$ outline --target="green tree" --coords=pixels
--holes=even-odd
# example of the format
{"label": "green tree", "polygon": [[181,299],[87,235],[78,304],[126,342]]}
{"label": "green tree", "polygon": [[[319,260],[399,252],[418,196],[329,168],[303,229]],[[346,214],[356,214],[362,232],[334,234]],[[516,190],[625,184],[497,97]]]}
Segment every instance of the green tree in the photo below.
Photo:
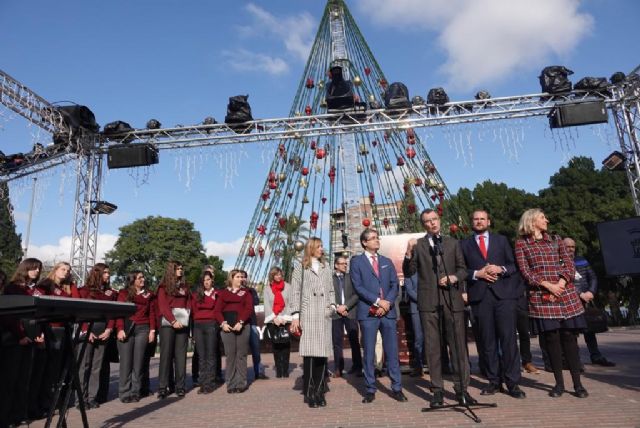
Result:
{"label": "green tree", "polygon": [[[586,257],[590,262],[598,275],[601,295],[609,289],[609,284],[605,279],[605,275],[597,232],[597,223],[634,216],[633,203],[626,175],[620,172],[603,169],[597,170],[592,159],[585,157],[575,157],[550,178],[550,186],[540,192],[540,204],[550,221],[549,230],[564,237],[570,237],[576,241],[578,253]],[[623,293],[622,299],[626,301],[629,296]]]}
{"label": "green tree", "polygon": [[297,253],[294,247],[295,242],[299,240],[304,242],[309,234],[309,228],[305,225],[306,221],[300,219],[297,215],[291,214],[284,222],[279,225],[279,231],[274,248],[279,252],[280,256],[281,269],[283,270],[284,278],[288,281],[293,270],[293,264],[296,257]]}
{"label": "green tree", "polygon": [[405,233],[420,232],[423,230],[419,215],[420,213],[417,207],[413,190],[413,179],[405,179],[404,186],[405,194],[401,204],[398,216],[397,231],[399,233]]}
{"label": "green tree", "polygon": [[509,238],[513,245],[517,234],[517,226],[522,213],[527,209],[539,206],[539,200],[537,196],[520,189],[512,188],[503,183],[494,183],[488,180],[479,184],[472,190],[465,188],[461,188],[456,195],[451,198],[451,203],[456,204],[460,212],[470,216],[475,209],[484,209],[490,213],[493,232],[502,234]]}
{"label": "green tree", "polygon": [[9,199],[9,191],[7,183],[3,181],[0,185],[0,268],[10,277],[17,266],[23,255],[23,251],[21,245],[21,236],[16,233],[15,223],[12,215],[13,209]]}
{"label": "green tree", "polygon": [[214,266],[215,269],[214,282],[217,287],[223,287],[224,284],[227,278],[228,272],[223,270],[224,260],[220,259],[219,257],[214,255],[209,255],[211,256],[207,256],[206,264]]}
{"label": "green tree", "polygon": [[178,260],[184,264],[186,278],[190,285],[196,284],[201,275],[203,266],[211,260],[205,255],[200,233],[194,229],[193,223],[187,220],[150,216],[136,221],[120,228],[120,234],[113,249],[107,253],[105,257],[113,272],[122,277],[133,270],[141,270],[152,283],[156,287],[164,273],[167,262],[171,260]]}

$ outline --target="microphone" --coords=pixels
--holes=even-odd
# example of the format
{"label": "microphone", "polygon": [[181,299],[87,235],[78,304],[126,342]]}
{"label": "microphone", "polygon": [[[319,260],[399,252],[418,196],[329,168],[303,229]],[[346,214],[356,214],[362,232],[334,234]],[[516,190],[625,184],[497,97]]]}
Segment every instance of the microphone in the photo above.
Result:
{"label": "microphone", "polygon": [[441,246],[442,244],[442,236],[440,234],[432,236],[433,246],[434,244],[434,249],[438,255],[439,254],[442,255],[443,253]]}

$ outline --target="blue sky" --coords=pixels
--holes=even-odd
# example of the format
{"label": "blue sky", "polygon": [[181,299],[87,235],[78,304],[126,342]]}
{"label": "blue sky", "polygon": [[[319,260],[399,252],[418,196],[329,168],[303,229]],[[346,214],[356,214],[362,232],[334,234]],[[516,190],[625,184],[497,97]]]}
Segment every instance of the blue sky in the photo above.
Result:
{"label": "blue sky", "polygon": [[[321,1],[166,1],[4,1],[0,2],[0,68],[50,101],[71,101],[91,107],[101,125],[120,119],[142,128],[148,119],[157,118],[166,126],[201,122],[208,115],[223,120],[229,95],[249,94],[254,118],[287,117],[325,3]],[[574,70],[573,82],[584,76],[609,76],[616,71],[628,72],[639,64],[636,21],[640,13],[640,3],[633,0],[522,0],[422,0],[352,0],[346,2],[388,80],[405,82],[411,94],[424,96],[431,87],[444,86],[452,100],[470,99],[481,88],[496,96],[539,93],[538,74],[545,65],[562,64]],[[245,234],[276,147],[273,142],[253,145],[161,152],[160,164],[149,169],[106,170],[102,198],[119,205],[115,214],[100,217],[99,254],[111,248],[121,226],[148,215],[189,218],[201,233],[207,252],[223,257],[230,268]],[[547,186],[549,176],[574,155],[588,155],[598,163],[618,145],[613,124],[551,133],[542,119],[423,131],[430,154],[452,192],[488,179],[535,192]],[[68,259],[75,188],[72,165],[47,171],[39,178],[28,254],[45,259]],[[6,154],[29,151],[35,140],[48,144],[51,137],[0,107],[0,149]],[[31,194],[30,178],[10,184],[18,232],[25,234]]]}

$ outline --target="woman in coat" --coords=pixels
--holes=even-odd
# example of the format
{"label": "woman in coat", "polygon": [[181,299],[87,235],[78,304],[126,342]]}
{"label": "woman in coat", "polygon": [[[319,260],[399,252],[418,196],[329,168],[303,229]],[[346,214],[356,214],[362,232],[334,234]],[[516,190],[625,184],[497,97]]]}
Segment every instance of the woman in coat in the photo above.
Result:
{"label": "woman in coat", "polygon": [[279,267],[273,267],[269,272],[268,279],[270,284],[264,287],[263,291],[264,311],[265,316],[264,321],[268,334],[271,339],[277,378],[289,377],[290,345],[290,340],[288,339],[282,341],[274,340],[277,330],[283,328],[288,332],[290,324],[293,319],[291,315],[291,304],[293,297],[293,291],[291,285],[285,282],[283,272]]}
{"label": "woman in coat", "polygon": [[583,315],[584,310],[573,283],[575,272],[572,254],[568,252],[562,239],[557,236],[552,236],[547,233],[548,220],[540,209],[531,209],[524,212],[519,222],[518,231],[519,238],[514,246],[518,266],[529,287],[529,313],[533,334],[539,334],[546,345],[554,374],[556,384],[548,394],[552,397],[560,397],[565,391],[563,375],[563,354],[566,359],[571,375],[576,396],[583,399],[589,395],[581,383],[579,352],[577,342],[577,334],[587,326]]}
{"label": "woman in coat", "polygon": [[305,400],[311,408],[326,406],[325,394],[325,376],[328,358],[332,355],[332,325],[331,316],[336,312],[335,296],[332,277],[332,270],[325,260],[322,242],[319,238],[312,237],[306,242],[302,263],[296,263],[292,277],[292,285],[294,292],[291,307],[293,318],[291,329],[293,333],[303,332],[300,339],[299,355],[303,356],[303,389]]}

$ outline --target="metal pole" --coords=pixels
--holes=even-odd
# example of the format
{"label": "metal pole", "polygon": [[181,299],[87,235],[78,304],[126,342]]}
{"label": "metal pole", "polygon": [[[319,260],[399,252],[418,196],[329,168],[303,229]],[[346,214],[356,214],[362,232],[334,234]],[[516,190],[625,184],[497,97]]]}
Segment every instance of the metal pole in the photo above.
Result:
{"label": "metal pole", "polygon": [[32,222],[34,204],[35,198],[37,181],[37,177],[33,177],[33,183],[32,194],[29,211],[25,241],[24,252],[23,259],[27,257],[30,239],[31,226]]}

